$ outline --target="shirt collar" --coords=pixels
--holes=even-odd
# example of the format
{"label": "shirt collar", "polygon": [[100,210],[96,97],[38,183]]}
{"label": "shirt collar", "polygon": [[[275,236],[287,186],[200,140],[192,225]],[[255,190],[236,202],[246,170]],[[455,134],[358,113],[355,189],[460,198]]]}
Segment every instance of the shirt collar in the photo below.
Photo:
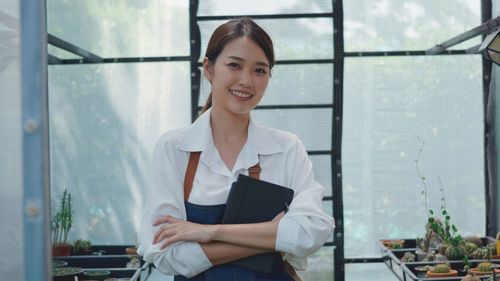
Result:
{"label": "shirt collar", "polygon": [[[250,156],[251,154],[258,155],[269,155],[283,152],[283,149],[277,141],[270,134],[270,129],[260,125],[251,116],[248,131],[248,139],[241,152],[247,154],[246,156]],[[187,129],[183,137],[178,146],[179,149],[190,152],[195,151],[206,151],[209,146],[214,146],[212,137],[210,121],[210,114],[211,110],[210,109],[205,112],[191,125]]]}

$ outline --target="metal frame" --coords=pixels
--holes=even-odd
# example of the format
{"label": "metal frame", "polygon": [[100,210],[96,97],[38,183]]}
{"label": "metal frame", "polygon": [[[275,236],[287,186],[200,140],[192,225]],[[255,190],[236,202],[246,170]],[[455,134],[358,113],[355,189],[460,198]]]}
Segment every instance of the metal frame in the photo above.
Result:
{"label": "metal frame", "polygon": [[[500,28],[500,16],[493,19],[491,19],[491,6],[490,8],[490,14],[488,18],[489,20],[478,26],[470,30],[456,36],[427,50],[426,53],[429,55],[434,55],[439,54],[443,52],[448,48],[456,45],[460,43],[482,34],[489,33],[496,29]],[[479,45],[467,49],[469,53],[475,53],[479,47]],[[484,6],[484,1],[482,3]]]}
{"label": "metal frame", "polygon": [[345,266],[344,243],[344,221],[342,175],[342,157],[341,153],[342,141],[343,105],[344,60],[345,56],[344,46],[343,23],[343,1],[332,0],[332,8],[334,12],[333,19],[333,25],[334,36],[333,40],[334,50],[334,57],[333,86],[333,101],[334,109],[332,112],[332,133],[331,144],[332,152],[331,157],[332,177],[333,214],[336,225],[334,232],[334,239],[336,247],[334,251],[334,280],[345,281]]}
{"label": "metal frame", "polygon": [[75,54],[84,58],[92,62],[101,62],[102,58],[92,53],[64,40],[50,34],[47,34],[48,42],[50,44],[54,46]]}
{"label": "metal frame", "polygon": [[[331,150],[308,151],[309,155],[330,155],[332,171],[332,196],[325,197],[323,201],[331,201],[333,206],[333,215],[336,221],[336,227],[334,235],[335,242],[328,242],[324,246],[335,246],[334,254],[334,279],[338,281],[345,281],[345,263],[383,262],[381,258],[365,258],[345,259],[344,254],[343,198],[342,187],[341,143],[342,137],[343,86],[344,61],[346,57],[410,56],[423,56],[432,54],[449,55],[460,55],[469,54],[474,51],[474,47],[467,50],[446,50],[451,42],[444,42],[429,50],[404,51],[345,52],[344,48],[343,27],[343,0],[331,0],[333,13],[309,13],[262,15],[232,15],[210,16],[197,16],[199,0],[189,0],[190,52],[190,56],[138,57],[114,58],[90,58],[83,53],[70,48],[64,49],[82,57],[81,59],[62,59],[49,55],[49,64],[83,64],[106,63],[126,63],[183,61],[190,62],[191,88],[191,115],[193,122],[196,118],[200,108],[199,104],[201,75],[199,58],[201,53],[201,36],[198,21],[226,20],[237,17],[246,16],[256,19],[281,19],[304,18],[333,18],[334,39],[332,43],[334,47],[334,55],[333,59],[287,60],[277,61],[276,65],[303,64],[332,64],[333,70],[333,103],[329,104],[271,105],[259,105],[256,110],[289,109],[332,108],[332,127]],[[491,0],[482,0],[482,4],[490,2],[490,17],[491,19]],[[62,48],[58,42],[52,41],[55,46]],[[452,43],[456,44],[457,38]],[[488,170],[485,177],[488,178]],[[490,23],[487,27],[492,28]]]}
{"label": "metal frame", "polygon": [[47,68],[46,5],[46,0],[38,1],[20,1],[21,7],[21,61],[22,95],[23,153],[23,179],[24,189],[23,198],[24,250],[25,280],[50,280],[51,258],[50,246],[49,193],[48,121]]}
{"label": "metal frame", "polygon": [[[495,121],[496,117],[494,116],[495,108],[494,102],[492,111],[491,113],[490,101],[491,97],[496,95],[495,91],[490,91],[490,85],[492,69],[492,62],[483,57],[482,61],[483,77],[483,96],[484,118],[484,158],[485,180],[485,193],[486,225],[486,235],[495,237],[498,227],[497,221],[498,219],[498,203],[497,196],[498,192],[497,175],[496,140]],[[481,0],[481,17],[482,23],[492,19],[492,0]],[[495,18],[497,24],[499,21],[500,17]],[[487,34],[483,34],[483,41]]]}

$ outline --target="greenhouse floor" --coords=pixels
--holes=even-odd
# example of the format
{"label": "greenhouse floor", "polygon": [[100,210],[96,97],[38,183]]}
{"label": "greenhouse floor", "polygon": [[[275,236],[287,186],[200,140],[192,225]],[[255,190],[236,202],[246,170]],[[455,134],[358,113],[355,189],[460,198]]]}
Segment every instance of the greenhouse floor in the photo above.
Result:
{"label": "greenhouse floor", "polygon": [[[373,281],[399,281],[388,268],[385,264],[381,263],[358,263],[356,264],[346,264],[346,281],[364,281],[368,280]],[[147,280],[148,281],[169,281],[173,280],[173,277],[164,275],[157,271],[153,271]],[[312,281],[305,279],[302,281]],[[320,280],[313,280],[318,281]]]}

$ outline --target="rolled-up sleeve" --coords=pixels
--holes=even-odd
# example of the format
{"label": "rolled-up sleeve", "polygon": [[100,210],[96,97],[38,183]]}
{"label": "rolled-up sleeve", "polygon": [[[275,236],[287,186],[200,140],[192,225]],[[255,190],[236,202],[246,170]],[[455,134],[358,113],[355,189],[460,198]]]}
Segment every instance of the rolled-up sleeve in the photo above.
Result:
{"label": "rolled-up sleeve", "polygon": [[303,259],[317,251],[328,239],[332,235],[334,228],[334,219],[322,211],[322,200],[324,191],[324,187],[314,180],[312,169],[312,164],[302,143],[297,139],[296,144],[291,153],[291,163],[293,163],[290,168],[291,186],[295,190],[295,195],[288,212],[280,221],[278,227],[276,243],[276,250],[284,253],[286,258],[296,269],[305,270],[306,263]]}
{"label": "rolled-up sleeve", "polygon": [[185,167],[182,163],[187,163],[187,157],[184,152],[175,151],[175,147],[167,142],[167,140],[164,135],[156,145],[152,155],[152,181],[147,190],[147,200],[143,211],[138,252],[143,257],[145,261],[153,263],[157,268],[161,272],[168,275],[182,275],[189,278],[194,276],[208,269],[213,266],[199,244],[194,242],[183,242],[175,243],[161,250],[161,243],[153,244],[153,237],[159,226],[153,226],[154,220],[160,216],[169,215],[182,219],[186,219],[183,194],[183,179]]}

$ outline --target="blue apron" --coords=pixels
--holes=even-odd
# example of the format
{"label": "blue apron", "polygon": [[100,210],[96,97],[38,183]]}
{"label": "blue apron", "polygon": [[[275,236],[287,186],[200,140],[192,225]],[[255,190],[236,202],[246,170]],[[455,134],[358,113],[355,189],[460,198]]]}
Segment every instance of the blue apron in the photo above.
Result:
{"label": "blue apron", "polygon": [[[283,264],[277,267],[273,273],[269,275],[256,272],[228,263],[229,264],[216,265],[196,276],[189,279],[183,276],[178,275],[174,277],[174,281],[188,280],[199,281],[293,281],[285,271]],[[187,214],[187,220],[191,222],[203,224],[218,224],[221,222],[225,208],[225,204],[215,205],[199,205],[187,202],[185,202],[185,206]]]}
{"label": "blue apron", "polygon": [[[221,265],[216,265],[194,277],[189,279],[183,276],[178,275],[174,277],[174,281],[190,280],[199,281],[294,281],[285,270],[284,262],[275,267],[271,274],[264,274],[247,269],[229,263]],[[201,152],[191,152],[189,158],[184,180],[184,198],[187,217],[187,221],[202,224],[221,224],[226,204],[214,205],[199,205],[187,202],[191,191]],[[260,174],[261,169],[258,163],[248,169],[250,176],[258,179]]]}

